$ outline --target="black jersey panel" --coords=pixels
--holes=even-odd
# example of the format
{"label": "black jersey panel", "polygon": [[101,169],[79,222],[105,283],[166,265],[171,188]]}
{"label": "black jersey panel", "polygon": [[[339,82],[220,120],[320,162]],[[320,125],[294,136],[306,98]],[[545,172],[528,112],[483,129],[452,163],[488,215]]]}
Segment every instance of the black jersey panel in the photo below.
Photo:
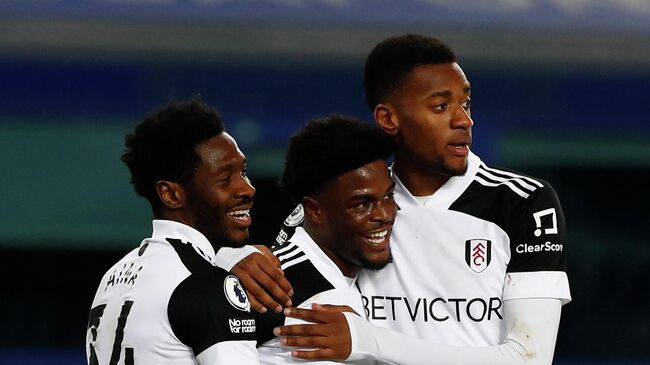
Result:
{"label": "black jersey panel", "polygon": [[265,314],[254,312],[253,315],[256,321],[257,327],[257,347],[261,346],[264,343],[276,337],[273,333],[273,328],[284,325],[285,317],[282,313],[276,313],[268,310]]}
{"label": "black jersey panel", "polygon": [[[505,184],[500,184],[496,186],[486,186],[476,181],[472,182],[466,190],[449,208],[498,225],[508,235],[510,242],[511,258],[506,271],[511,272],[546,271],[566,271],[566,249],[564,216],[556,193],[549,184],[540,180],[536,180],[544,186],[539,187],[532,191],[520,189],[529,196],[522,196]],[[520,188],[520,180],[514,179],[510,182]]]}
{"label": "black jersey panel", "polygon": [[[334,289],[334,287],[313,265],[309,259],[289,267],[284,270],[285,276],[291,284],[294,291],[294,295],[291,299],[294,305],[298,305],[317,294],[329,290]],[[275,337],[272,332],[275,327],[283,325],[286,317],[282,314],[268,312],[264,314],[254,314],[257,321],[258,330],[257,334],[258,338],[258,346],[267,341]]]}
{"label": "black jersey panel", "polygon": [[539,271],[566,271],[566,263],[567,249],[565,219],[556,192],[549,186],[545,186],[532,193],[520,208],[515,216],[511,229],[508,233],[510,237],[511,258],[507,271],[512,272]]}
{"label": "black jersey panel", "polygon": [[180,341],[193,349],[196,356],[206,349],[219,342],[237,340],[255,340],[255,321],[250,312],[238,309],[227,300],[224,287],[226,278],[231,275],[224,270],[212,265],[199,256],[192,246],[177,240],[168,239],[178,254],[183,263],[191,273],[173,292],[168,305],[168,317],[173,331]]}
{"label": "black jersey panel", "polygon": [[312,262],[308,260],[289,267],[284,270],[285,276],[289,281],[291,283],[294,290],[294,294],[292,298],[292,302],[297,304],[305,301],[318,293],[333,289],[335,287],[313,266]]}
{"label": "black jersey panel", "polygon": [[517,211],[517,207],[522,205],[525,199],[513,191],[505,185],[494,186],[496,187],[482,185],[474,180],[457,200],[450,206],[450,210],[461,212],[483,220],[491,222],[497,225],[504,231],[509,232],[513,223],[514,215]]}

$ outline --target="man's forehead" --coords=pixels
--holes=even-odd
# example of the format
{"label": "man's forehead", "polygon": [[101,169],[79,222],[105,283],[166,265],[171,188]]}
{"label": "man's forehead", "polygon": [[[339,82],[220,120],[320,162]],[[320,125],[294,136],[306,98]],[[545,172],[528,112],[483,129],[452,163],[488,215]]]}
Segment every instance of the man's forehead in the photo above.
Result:
{"label": "man's forehead", "polygon": [[198,152],[203,161],[212,164],[223,164],[234,158],[246,159],[244,155],[238,147],[236,141],[228,134],[224,132],[209,139],[198,146]]}

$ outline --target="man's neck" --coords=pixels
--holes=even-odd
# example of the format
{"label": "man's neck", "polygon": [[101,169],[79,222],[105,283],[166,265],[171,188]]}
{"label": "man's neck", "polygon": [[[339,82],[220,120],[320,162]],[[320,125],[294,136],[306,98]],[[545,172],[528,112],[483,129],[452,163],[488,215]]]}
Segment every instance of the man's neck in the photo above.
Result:
{"label": "man's neck", "polygon": [[399,179],[409,192],[414,196],[428,196],[432,195],[449,180],[450,176],[428,171],[423,171],[410,163],[396,159],[393,165],[393,172]]}
{"label": "man's neck", "polygon": [[361,268],[345,260],[338,255],[331,249],[332,245],[328,244],[326,236],[320,232],[320,229],[312,225],[306,219],[303,227],[306,232],[319,247],[332,261],[346,277],[355,277]]}

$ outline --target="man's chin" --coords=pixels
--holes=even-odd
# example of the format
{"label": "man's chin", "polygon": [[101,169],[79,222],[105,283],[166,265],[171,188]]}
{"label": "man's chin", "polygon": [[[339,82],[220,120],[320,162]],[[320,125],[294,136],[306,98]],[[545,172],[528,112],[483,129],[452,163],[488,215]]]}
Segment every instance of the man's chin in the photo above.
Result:
{"label": "man's chin", "polygon": [[468,162],[466,158],[464,162],[461,166],[456,166],[447,163],[442,166],[441,166],[440,170],[446,175],[447,175],[451,177],[464,175],[467,171],[468,167]]}
{"label": "man's chin", "polygon": [[239,232],[229,233],[228,235],[217,237],[213,243],[214,244],[219,247],[229,247],[236,248],[243,247],[248,242],[249,236],[248,229],[244,232]]}
{"label": "man's chin", "polygon": [[388,265],[388,264],[393,262],[392,254],[386,258],[382,260],[371,260],[365,257],[362,258],[361,263],[362,268],[373,271],[377,271],[382,269]]}

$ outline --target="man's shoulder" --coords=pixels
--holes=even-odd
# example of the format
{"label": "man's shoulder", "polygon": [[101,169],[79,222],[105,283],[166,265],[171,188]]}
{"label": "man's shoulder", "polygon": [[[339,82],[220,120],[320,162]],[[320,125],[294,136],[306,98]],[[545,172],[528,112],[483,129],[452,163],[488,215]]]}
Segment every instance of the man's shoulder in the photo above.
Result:
{"label": "man's shoulder", "polygon": [[273,254],[279,259],[286,278],[290,281],[294,291],[294,295],[292,299],[294,304],[298,304],[319,293],[334,288],[334,286],[326,276],[317,268],[312,260],[315,260],[302,248],[299,243],[294,241],[288,241],[283,244],[272,247]]}
{"label": "man's shoulder", "polygon": [[559,207],[557,195],[554,189],[548,182],[517,171],[500,167],[494,167],[481,163],[472,181],[462,193],[450,206],[450,210],[467,214],[471,216],[497,224],[503,229],[507,231],[512,220],[519,215],[527,215],[533,207],[544,205],[551,207]]}

